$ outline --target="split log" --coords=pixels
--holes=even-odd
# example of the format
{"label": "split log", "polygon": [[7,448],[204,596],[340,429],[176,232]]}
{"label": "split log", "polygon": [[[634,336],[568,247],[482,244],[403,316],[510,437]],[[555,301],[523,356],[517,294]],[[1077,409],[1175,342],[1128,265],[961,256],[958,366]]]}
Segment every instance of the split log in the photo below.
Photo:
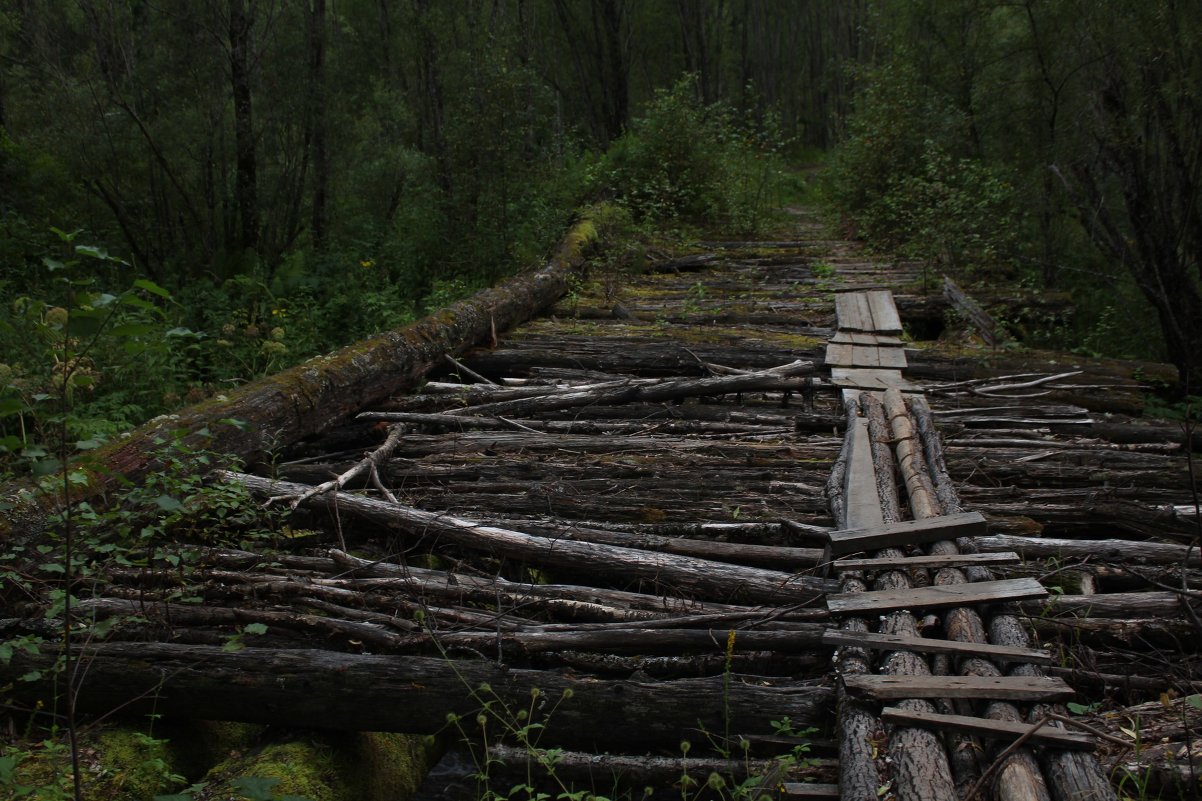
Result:
{"label": "split log", "polygon": [[1004,338],[1004,331],[999,330],[997,323],[948,276],[944,275],[944,282],[943,293],[946,300],[958,311],[964,315],[980,333],[985,343],[990,347],[996,347]]}
{"label": "split log", "polygon": [[[433,535],[466,547],[483,550],[503,556],[586,571],[623,580],[645,581],[657,585],[666,584],[683,593],[763,603],[794,603],[812,601],[835,586],[834,582],[775,571],[743,567],[682,556],[649,552],[616,546],[541,538],[450,516],[348,494],[335,493],[325,497],[337,499],[337,509],[383,525],[402,527],[419,535]],[[227,480],[240,483],[259,494],[291,496],[303,494],[305,486],[220,470],[219,475]],[[324,506],[324,501],[312,498],[307,505]]]}
{"label": "split log", "polygon": [[[177,442],[181,447],[236,455],[248,460],[314,433],[364,407],[413,386],[448,353],[460,353],[535,315],[567,291],[568,279],[584,261],[583,249],[597,236],[593,224],[586,220],[575,225],[543,268],[517,276],[409,326],[367,339],[166,417],[160,417],[90,454],[86,467],[90,481],[73,489],[73,500],[89,499],[162,467],[160,442]],[[45,526],[48,513],[63,500],[19,482],[0,486],[0,500],[11,507],[0,521],[0,540],[37,533]]]}
{"label": "split log", "polygon": [[[430,735],[444,729],[448,712],[474,719],[485,702],[499,697],[512,709],[529,708],[535,689],[547,700],[542,709],[554,708],[540,739],[544,746],[645,748],[686,739],[705,743],[700,727],[712,734],[770,732],[771,722],[787,714],[797,725],[821,725],[829,713],[834,691],[818,684],[791,682],[775,687],[719,677],[662,682],[604,681],[546,671],[514,669],[482,662],[390,655],[357,655],[318,650],[280,650],[249,648],[231,652],[218,647],[147,643],[115,643],[92,646],[74,653],[79,665],[78,712],[92,714],[146,714],[355,731],[396,731]],[[32,704],[54,696],[55,651],[38,654],[22,653],[0,667],[0,682],[14,684],[14,699]],[[18,682],[17,677],[40,670],[46,677],[36,682]]]}

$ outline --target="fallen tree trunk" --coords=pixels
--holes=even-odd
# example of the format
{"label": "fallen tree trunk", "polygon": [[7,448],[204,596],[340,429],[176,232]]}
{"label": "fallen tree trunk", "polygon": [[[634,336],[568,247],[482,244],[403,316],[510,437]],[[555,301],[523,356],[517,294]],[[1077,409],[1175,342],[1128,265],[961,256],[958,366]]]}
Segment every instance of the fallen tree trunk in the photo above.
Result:
{"label": "fallen tree trunk", "polygon": [[[687,739],[704,744],[703,728],[712,734],[772,732],[771,721],[787,715],[797,726],[822,725],[829,713],[833,690],[815,684],[787,682],[784,686],[765,686],[717,677],[663,682],[602,681],[545,671],[514,669],[477,661],[469,662],[438,658],[348,654],[317,650],[278,650],[251,648],[230,652],[219,647],[144,643],[113,643],[86,648],[75,653],[80,665],[79,712],[91,714],[159,715],[329,729],[433,734],[445,729],[449,712],[473,719],[487,701],[502,698],[510,709],[528,709],[535,689],[548,700],[538,722],[546,724],[540,744],[574,745],[585,749],[607,745],[640,748]],[[22,653],[0,667],[0,683],[13,683],[15,700],[33,704],[54,694],[56,652]],[[16,680],[32,671],[42,671],[45,677],[33,683]],[[500,730],[500,721],[489,720],[490,730]]]}
{"label": "fallen tree trunk", "polygon": [[[810,577],[617,546],[538,537],[440,514],[354,495],[333,493],[320,499],[311,499],[305,505],[324,507],[327,499],[336,499],[338,509],[384,525],[398,526],[422,535],[433,534],[456,544],[513,558],[586,571],[627,581],[642,581],[674,587],[679,592],[723,599],[764,603],[792,603],[812,601],[836,586],[834,582]],[[309,487],[221,470],[220,477],[242,484],[259,494],[292,497],[301,496]]]}
{"label": "fallen tree trunk", "polygon": [[[381,334],[242,387],[169,416],[158,418],[92,453],[87,465],[89,481],[73,490],[73,500],[91,499],[119,485],[160,468],[161,442],[176,442],[185,448],[203,449],[250,459],[314,433],[360,409],[414,385],[448,353],[460,353],[539,313],[567,290],[569,276],[584,262],[583,248],[597,236],[593,224],[586,220],[575,225],[550,259],[540,270],[521,274],[406,327]],[[0,540],[35,533],[45,527],[47,515],[63,500],[57,494],[38,491],[29,483],[19,482],[0,487],[0,501],[12,507],[0,521]]]}

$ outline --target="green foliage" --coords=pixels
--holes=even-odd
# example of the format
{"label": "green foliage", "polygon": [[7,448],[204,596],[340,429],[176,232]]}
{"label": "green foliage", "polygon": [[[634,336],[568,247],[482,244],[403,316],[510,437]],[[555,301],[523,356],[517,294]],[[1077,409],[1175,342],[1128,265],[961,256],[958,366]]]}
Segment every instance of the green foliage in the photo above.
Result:
{"label": "green foliage", "polygon": [[592,169],[592,182],[598,190],[610,192],[618,203],[630,209],[637,219],[666,224],[709,225],[740,233],[755,232],[768,221],[783,170],[780,152],[785,143],[771,116],[755,127],[743,122],[728,105],[702,105],[696,98],[693,76],[687,76],[670,88],[658,90],[642,116],[634,120],[628,130]]}

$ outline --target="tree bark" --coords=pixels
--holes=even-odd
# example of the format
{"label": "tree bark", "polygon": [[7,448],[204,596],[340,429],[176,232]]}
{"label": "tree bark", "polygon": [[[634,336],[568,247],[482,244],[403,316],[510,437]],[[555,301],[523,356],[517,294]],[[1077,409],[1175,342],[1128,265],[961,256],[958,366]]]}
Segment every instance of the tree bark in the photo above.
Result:
{"label": "tree bark", "polygon": [[[165,418],[158,418],[93,453],[86,465],[90,482],[75,489],[74,500],[93,499],[107,491],[161,467],[162,442],[177,442],[181,448],[204,449],[252,460],[321,430],[368,405],[416,385],[447,352],[459,353],[474,345],[488,342],[494,331],[505,330],[539,313],[567,290],[569,276],[583,263],[583,247],[597,235],[591,222],[582,221],[571,230],[548,263],[536,272],[524,273],[409,326],[368,339],[239,388]],[[14,535],[30,536],[45,527],[48,513],[59,505],[61,497],[40,491],[28,482],[12,482],[0,488],[0,501],[12,506],[0,521],[0,541]]]}
{"label": "tree bark", "polygon": [[246,0],[229,0],[229,63],[235,127],[236,168],[235,193],[240,222],[239,248],[248,251],[256,250],[259,243],[260,216],[259,212],[256,153],[251,84],[250,49],[250,33],[254,23],[254,0],[248,10]]}
{"label": "tree bark", "polygon": [[[336,500],[338,510],[386,525],[398,526],[422,536],[434,533],[447,542],[508,557],[585,571],[627,581],[643,581],[655,586],[668,586],[685,595],[700,595],[725,601],[763,603],[793,603],[811,601],[835,586],[834,582],[777,571],[743,567],[701,559],[616,546],[540,537],[356,495],[338,493],[327,496]],[[244,485],[260,495],[301,496],[308,487],[221,470],[221,477]],[[326,499],[311,499],[307,506],[325,505]]]}
{"label": "tree bark", "polygon": [[[249,648],[231,652],[220,647],[145,643],[112,643],[79,650],[80,670],[79,711],[94,714],[147,714],[356,731],[397,731],[429,735],[444,730],[449,712],[473,719],[486,701],[502,697],[512,710],[529,708],[534,689],[547,699],[543,745],[562,744],[588,749],[609,746],[638,749],[686,739],[705,742],[697,727],[712,733],[770,733],[772,721],[788,715],[797,726],[823,725],[834,695],[830,688],[803,682],[771,687],[714,677],[663,682],[605,681],[545,671],[514,669],[490,663],[442,658],[349,654],[318,650],[280,650]],[[14,684],[13,698],[33,704],[53,694],[55,651],[22,654],[0,667],[0,682]],[[46,676],[37,682],[19,682],[16,678],[38,669]]]}

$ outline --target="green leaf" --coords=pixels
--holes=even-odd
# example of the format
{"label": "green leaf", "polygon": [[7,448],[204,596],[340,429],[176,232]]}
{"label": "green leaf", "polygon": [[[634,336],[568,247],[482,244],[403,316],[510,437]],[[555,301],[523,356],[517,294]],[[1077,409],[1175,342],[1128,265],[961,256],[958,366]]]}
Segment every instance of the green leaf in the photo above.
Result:
{"label": "green leaf", "polygon": [[169,512],[176,511],[183,508],[183,504],[178,500],[168,495],[160,495],[155,502],[162,510]]}
{"label": "green leaf", "polygon": [[75,442],[75,447],[79,450],[89,450],[96,449],[105,443],[102,439],[91,438],[90,439],[82,440]]}
{"label": "green leaf", "polygon": [[34,477],[42,477],[54,474],[58,472],[62,466],[61,461],[56,458],[46,458],[35,461],[31,467],[31,472]]}
{"label": "green leaf", "polygon": [[145,279],[137,279],[132,283],[135,287],[150,293],[169,300],[171,299],[171,295],[168,291],[152,281]]}
{"label": "green leaf", "polygon": [[1186,703],[1197,709],[1202,709],[1202,695],[1198,694],[1193,694],[1185,698]]}
{"label": "green leaf", "polygon": [[0,398],[0,417],[9,416],[21,412],[24,408],[24,403],[18,398],[12,396],[7,398]]}
{"label": "green leaf", "polygon": [[164,336],[168,338],[187,338],[200,339],[205,338],[203,334],[184,327],[175,327],[165,332]]}
{"label": "green leaf", "polygon": [[268,630],[268,626],[262,623],[249,623],[243,629],[244,634],[261,635],[266,634]]}
{"label": "green leaf", "polygon": [[53,272],[64,269],[64,265],[61,261],[47,257],[43,257],[42,262],[48,269]]}
{"label": "green leaf", "polygon": [[42,676],[42,671],[34,670],[26,673],[19,677],[19,681],[26,682],[31,682],[38,681]]}

